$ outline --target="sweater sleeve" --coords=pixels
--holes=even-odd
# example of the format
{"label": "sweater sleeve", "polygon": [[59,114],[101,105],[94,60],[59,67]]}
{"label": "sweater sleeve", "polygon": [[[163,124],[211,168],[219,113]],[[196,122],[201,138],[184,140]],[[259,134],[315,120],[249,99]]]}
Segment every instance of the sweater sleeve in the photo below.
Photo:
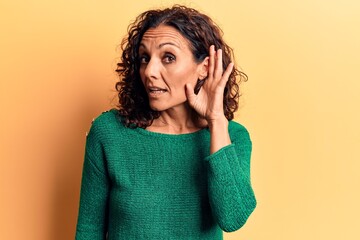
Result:
{"label": "sweater sleeve", "polygon": [[108,210],[109,179],[106,167],[105,155],[104,155],[102,143],[101,144],[99,129],[101,130],[101,127],[97,126],[97,122],[95,121],[92,126],[86,140],[85,154],[83,167],[81,187],[79,211],[76,232],[76,240],[102,240],[106,239]]}
{"label": "sweater sleeve", "polygon": [[214,218],[222,229],[226,232],[236,231],[244,225],[256,206],[256,201],[250,179],[250,161],[252,145],[249,135],[246,129],[242,127],[240,130],[238,130],[232,138],[232,144],[224,147],[218,151],[212,154],[205,159],[207,163],[208,173],[208,191],[210,204]]}

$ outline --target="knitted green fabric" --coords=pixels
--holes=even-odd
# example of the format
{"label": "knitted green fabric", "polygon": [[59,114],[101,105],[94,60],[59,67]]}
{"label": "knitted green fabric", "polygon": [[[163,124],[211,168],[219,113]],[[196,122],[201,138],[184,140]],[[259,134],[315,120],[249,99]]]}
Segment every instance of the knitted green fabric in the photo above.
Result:
{"label": "knitted green fabric", "polygon": [[232,144],[221,149],[215,153],[210,155],[210,134],[207,128],[193,133],[175,135],[151,132],[140,128],[132,129],[123,127],[116,110],[111,110],[100,115],[93,123],[87,138],[83,170],[79,213],[76,234],[76,240],[97,240],[108,239],[112,240],[133,239],[139,240],[164,239],[197,239],[216,240],[223,239],[222,230],[229,232],[239,229],[246,221],[256,206],[256,202],[250,181],[250,158],[252,145],[247,130],[241,125],[232,121],[229,122],[229,131]]}

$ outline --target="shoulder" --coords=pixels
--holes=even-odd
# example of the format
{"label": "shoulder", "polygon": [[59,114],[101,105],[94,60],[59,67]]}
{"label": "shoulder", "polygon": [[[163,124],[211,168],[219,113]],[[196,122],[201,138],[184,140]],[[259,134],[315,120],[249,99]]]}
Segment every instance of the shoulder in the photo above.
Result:
{"label": "shoulder", "polygon": [[116,122],[120,122],[120,117],[118,114],[118,110],[114,109],[111,109],[103,112],[95,118],[94,119],[93,118],[92,125],[100,125],[115,124]]}
{"label": "shoulder", "polygon": [[102,113],[92,120],[91,125],[90,132],[88,133],[93,133],[97,135],[106,135],[106,133],[113,132],[114,130],[118,130],[122,128],[125,128],[121,122],[121,119],[118,113],[118,110],[114,109],[110,109],[110,110],[102,112]]}
{"label": "shoulder", "polygon": [[247,141],[251,141],[249,132],[245,126],[239,123],[232,120],[230,121],[229,122],[229,128],[228,126],[230,136],[232,140],[238,140]]}

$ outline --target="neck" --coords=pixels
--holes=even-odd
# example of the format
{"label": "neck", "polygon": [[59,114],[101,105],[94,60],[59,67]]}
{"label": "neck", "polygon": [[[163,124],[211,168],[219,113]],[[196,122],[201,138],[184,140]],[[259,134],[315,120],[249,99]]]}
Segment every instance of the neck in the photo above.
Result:
{"label": "neck", "polygon": [[152,125],[148,127],[148,130],[152,131],[165,133],[172,134],[178,134],[189,133],[197,131],[201,129],[196,122],[196,114],[191,108],[188,104],[185,104],[180,106],[163,111],[160,113],[160,117],[154,120]]}

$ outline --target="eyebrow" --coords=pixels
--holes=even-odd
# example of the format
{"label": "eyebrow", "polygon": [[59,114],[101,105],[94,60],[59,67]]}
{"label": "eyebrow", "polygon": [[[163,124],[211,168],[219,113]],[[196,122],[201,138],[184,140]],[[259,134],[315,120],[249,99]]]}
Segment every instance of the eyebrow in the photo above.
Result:
{"label": "eyebrow", "polygon": [[[171,45],[176,47],[180,49],[179,45],[176,44],[172,42],[166,42],[159,44],[160,45],[156,48],[160,48],[166,45]],[[142,47],[146,48],[146,46],[142,43],[141,42],[139,48]]]}
{"label": "eyebrow", "polygon": [[159,48],[163,47],[165,45],[170,45],[174,46],[178,48],[180,48],[178,45],[172,42],[164,42],[166,43],[162,43],[157,47]]}

